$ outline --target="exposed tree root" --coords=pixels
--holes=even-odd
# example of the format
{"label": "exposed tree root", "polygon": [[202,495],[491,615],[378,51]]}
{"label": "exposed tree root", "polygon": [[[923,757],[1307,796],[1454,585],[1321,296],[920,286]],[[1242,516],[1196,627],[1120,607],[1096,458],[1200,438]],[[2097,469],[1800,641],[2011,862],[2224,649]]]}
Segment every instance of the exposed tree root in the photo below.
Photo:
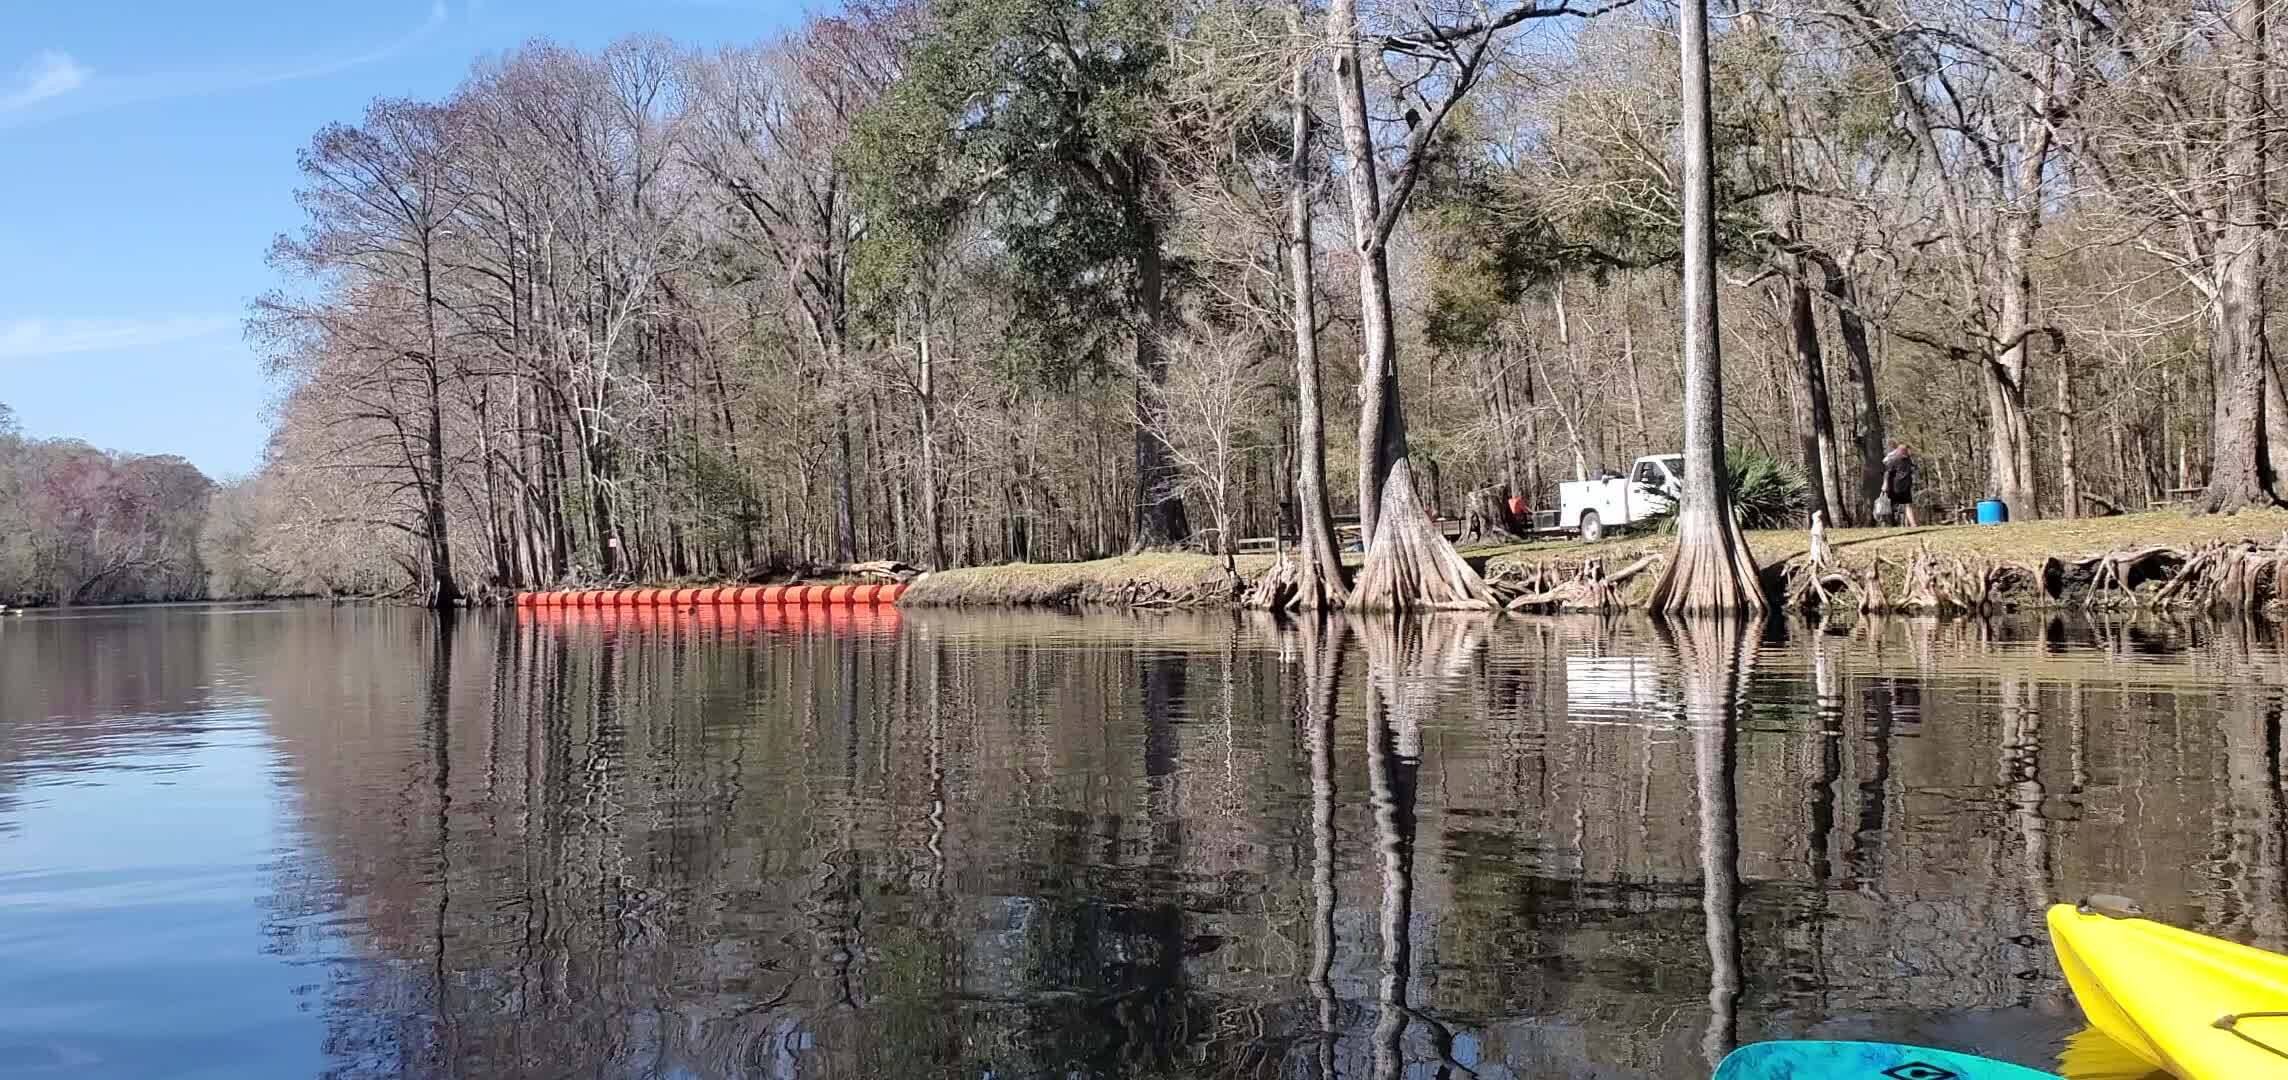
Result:
{"label": "exposed tree root", "polygon": [[1621,586],[1661,561],[1661,556],[1655,554],[1642,557],[1616,573],[1607,576],[1601,558],[1588,559],[1571,580],[1560,583],[1553,572],[1539,565],[1526,575],[1489,583],[1505,609],[1511,611],[1616,611],[1628,607],[1621,594]]}
{"label": "exposed tree root", "polygon": [[1276,611],[1286,610],[1295,598],[1299,578],[1298,563],[1289,552],[1282,550],[1275,564],[1254,582],[1243,601],[1244,606],[1251,609]]}
{"label": "exposed tree root", "polygon": [[1281,552],[1276,563],[1248,589],[1242,605],[1251,609],[1274,611],[1319,611],[1340,609],[1347,600],[1340,580],[1330,582],[1316,560],[1298,557],[1299,553],[1290,549]]}
{"label": "exposed tree root", "polygon": [[2102,609],[2172,609],[2254,614],[2274,603],[2288,608],[2288,534],[2270,548],[2253,541],[2214,542],[2188,551],[2159,545],[2072,556],[2051,556],[2034,568],[1978,558],[1942,557],[1920,546],[1905,569],[1895,597],[1888,590],[1884,564],[1847,570],[1819,557],[1819,544],[1807,557],[1786,567],[1788,605],[1808,611],[1834,610],[1844,601],[1854,601],[1859,613],[1987,613],[2006,607],[2014,600]]}
{"label": "exposed tree root", "polygon": [[1494,607],[1491,593],[1477,572],[1464,561],[1427,515],[1413,489],[1409,463],[1401,459],[1392,470],[1382,489],[1376,533],[1350,598],[1350,606],[1358,610],[1487,609]]}

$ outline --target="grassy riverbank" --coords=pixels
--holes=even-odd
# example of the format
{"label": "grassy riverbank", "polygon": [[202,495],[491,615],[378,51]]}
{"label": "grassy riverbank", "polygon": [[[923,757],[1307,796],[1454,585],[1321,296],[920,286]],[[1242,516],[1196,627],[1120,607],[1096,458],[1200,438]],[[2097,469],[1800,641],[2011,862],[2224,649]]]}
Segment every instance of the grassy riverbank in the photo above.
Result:
{"label": "grassy riverbank", "polygon": [[[1935,556],[2034,567],[2050,556],[2072,557],[2128,548],[2163,546],[2191,549],[2213,541],[2250,539],[2271,545],[2288,532],[2288,511],[2273,510],[2229,515],[2190,515],[2176,511],[2063,521],[2038,521],[2003,525],[1834,530],[1829,537],[1834,557],[1845,569],[1864,569],[1880,560],[1895,585],[1919,547],[1927,545]],[[919,578],[901,603],[925,606],[1058,606],[1135,603],[1198,606],[1228,603],[1232,589],[1219,558],[1197,554],[1154,552],[1079,563],[1017,564],[950,570]],[[1667,535],[1622,536],[1591,545],[1568,538],[1463,550],[1463,554],[1484,573],[1497,574],[1544,566],[1569,574],[1591,556],[1603,558],[1608,571],[1617,571],[1644,555],[1665,552],[1673,541]],[[1750,532],[1750,549],[1767,569],[1802,557],[1809,545],[1803,530]],[[1272,564],[1269,556],[1247,556],[1236,561],[1240,575],[1250,580]],[[1649,573],[1635,579],[1624,593],[1633,601],[1652,581]]]}

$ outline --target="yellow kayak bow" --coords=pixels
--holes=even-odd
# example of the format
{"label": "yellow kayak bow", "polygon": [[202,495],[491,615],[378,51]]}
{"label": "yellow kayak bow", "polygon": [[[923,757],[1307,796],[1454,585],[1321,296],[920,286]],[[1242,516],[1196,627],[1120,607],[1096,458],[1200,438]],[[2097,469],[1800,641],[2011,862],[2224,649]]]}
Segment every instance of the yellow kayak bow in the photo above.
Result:
{"label": "yellow kayak bow", "polygon": [[2250,1080],[2288,1076],[2288,957],[2107,910],[2096,898],[2082,905],[2056,904],[2047,913],[2048,928],[2061,967],[2090,1024],[2137,1055],[2183,1080]]}

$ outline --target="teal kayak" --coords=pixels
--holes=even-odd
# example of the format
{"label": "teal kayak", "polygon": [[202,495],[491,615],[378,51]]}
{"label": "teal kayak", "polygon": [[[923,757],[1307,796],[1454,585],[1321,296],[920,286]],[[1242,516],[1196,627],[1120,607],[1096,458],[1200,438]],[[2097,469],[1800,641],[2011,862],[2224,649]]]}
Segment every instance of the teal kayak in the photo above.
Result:
{"label": "teal kayak", "polygon": [[1713,1080],[2058,1080],[2054,1075],[2008,1063],[1950,1051],[1899,1044],[1838,1041],[1780,1041],[1755,1044],[1739,1048],[1722,1060]]}

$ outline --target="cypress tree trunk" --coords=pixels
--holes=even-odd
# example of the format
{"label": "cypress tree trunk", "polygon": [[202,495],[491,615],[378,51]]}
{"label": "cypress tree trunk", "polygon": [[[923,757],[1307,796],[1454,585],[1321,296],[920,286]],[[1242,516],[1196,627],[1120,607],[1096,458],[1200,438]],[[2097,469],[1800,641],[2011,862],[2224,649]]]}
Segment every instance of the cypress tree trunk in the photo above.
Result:
{"label": "cypress tree trunk", "polygon": [[1407,442],[1400,410],[1387,250],[1378,231],[1381,203],[1374,148],[1366,102],[1356,0],[1333,0],[1329,8],[1329,35],[1337,49],[1338,101],[1347,166],[1346,175],[1358,266],[1361,321],[1359,456],[1358,485],[1362,535],[1371,543],[1378,533],[1382,489],[1394,464],[1406,456]]}
{"label": "cypress tree trunk", "polygon": [[1137,255],[1136,303],[1142,316],[1135,343],[1137,378],[1135,401],[1136,528],[1132,546],[1137,549],[1172,546],[1187,539],[1191,532],[1182,497],[1177,490],[1179,477],[1172,450],[1159,433],[1164,430],[1160,392],[1166,377],[1166,361],[1159,342],[1164,306],[1163,258],[1157,226],[1147,223],[1138,226],[1141,239]]}
{"label": "cypress tree trunk", "polygon": [[1682,52],[1684,161],[1683,172],[1683,294],[1685,393],[1685,489],[1678,515],[1677,544],[1650,596],[1655,610],[1712,613],[1761,612],[1765,606],[1755,563],[1732,511],[1725,479],[1722,386],[1714,250],[1712,124],[1707,26],[1707,0],[1685,0],[1679,7]]}
{"label": "cypress tree trunk", "polygon": [[1793,376],[1805,409],[1798,422],[1804,426],[1800,436],[1813,512],[1824,511],[1827,521],[1838,521],[1839,508],[1846,503],[1839,476],[1841,469],[1830,397],[1808,283],[1802,279],[1803,263],[1799,258],[1788,286],[1789,317],[1795,365]]}
{"label": "cypress tree trunk", "polygon": [[935,378],[935,359],[932,352],[930,307],[926,298],[921,303],[919,312],[917,378],[920,439],[920,498],[928,564],[933,570],[946,567],[946,550],[939,495]]}
{"label": "cypress tree trunk", "polygon": [[452,564],[446,505],[446,470],[442,411],[441,338],[435,316],[434,264],[428,234],[425,230],[421,243],[421,267],[426,343],[426,475],[421,488],[424,504],[430,573],[433,579],[429,602],[434,608],[451,608],[461,597]]}
{"label": "cypress tree trunk", "polygon": [[[1295,490],[1301,552],[1294,606],[1312,610],[1340,606],[1347,596],[1326,488],[1324,419],[1319,386],[1319,360],[1316,345],[1315,290],[1310,212],[1310,166],[1313,138],[1309,115],[1309,85],[1313,51],[1300,48],[1290,76],[1289,101],[1292,145],[1286,198],[1287,235],[1298,406],[1298,439]],[[1305,40],[1301,0],[1290,12],[1290,33],[1298,44]]]}
{"label": "cypress tree trunk", "polygon": [[2080,482],[2073,422],[2075,418],[2074,387],[2071,355],[2061,349],[2057,351],[2057,372],[2056,383],[2059,457],[2062,516],[2068,518],[2080,517]]}
{"label": "cypress tree trunk", "polygon": [[1842,342],[1848,359],[1847,369],[1852,386],[1853,427],[1858,453],[1859,487],[1839,523],[1860,523],[1868,520],[1872,504],[1880,490],[1887,437],[1876,388],[1874,363],[1865,326],[1856,310],[1857,296],[1850,279],[1837,259],[1823,254],[1813,257],[1823,273],[1823,287],[1833,307],[1838,339]]}
{"label": "cypress tree trunk", "polygon": [[2266,316],[2264,290],[2268,88],[2267,25],[2261,0],[2238,0],[2230,14],[2226,139],[2225,225],[2214,255],[2217,286],[2212,325],[2211,355],[2213,372],[2212,465],[2206,506],[2212,513],[2275,502],[2265,446]]}
{"label": "cypress tree trunk", "polygon": [[2039,517],[2037,478],[2033,460],[2032,431],[2027,394],[2027,377],[2035,303],[2032,268],[2035,238],[2043,219],[2044,175],[2054,137],[2048,120],[2058,66],[2055,54],[2055,29],[2045,25],[2041,33],[2043,54],[2030,119],[2026,122],[2009,203],[2001,208],[2000,274],[2000,335],[2004,345],[1997,355],[1984,357],[1981,368],[1988,401],[1990,475],[1995,495],[2007,504],[2012,521]]}
{"label": "cypress tree trunk", "polygon": [[1375,151],[1366,106],[1356,0],[1332,0],[1327,27],[1338,57],[1338,92],[1355,247],[1359,262],[1362,346],[1359,465],[1360,515],[1369,554],[1349,597],[1352,607],[1387,610],[1420,607],[1491,607],[1491,596],[1479,576],[1464,562],[1425,513],[1411,481],[1400,396],[1387,255]]}

